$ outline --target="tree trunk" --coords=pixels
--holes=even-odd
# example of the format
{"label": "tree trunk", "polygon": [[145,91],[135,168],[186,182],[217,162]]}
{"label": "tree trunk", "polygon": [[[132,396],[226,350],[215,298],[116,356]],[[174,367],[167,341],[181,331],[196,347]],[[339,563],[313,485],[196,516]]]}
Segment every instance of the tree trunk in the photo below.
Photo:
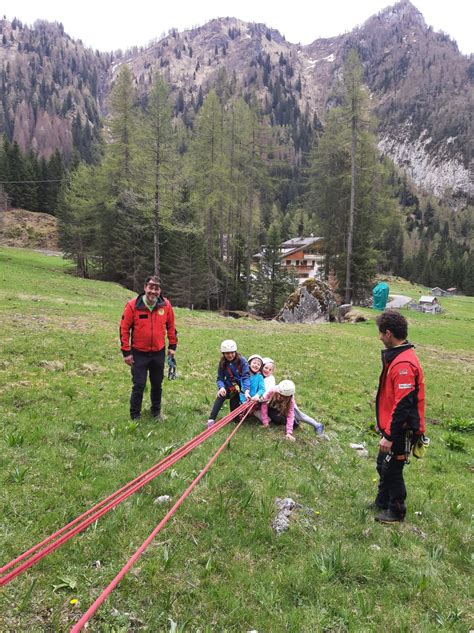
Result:
{"label": "tree trunk", "polygon": [[352,102],[351,142],[351,182],[350,199],[349,222],[347,241],[346,278],[345,291],[345,303],[347,304],[351,302],[352,293],[351,282],[352,260],[353,242],[355,203],[356,173],[356,136],[357,128],[355,99],[353,97]]}
{"label": "tree trunk", "polygon": [[160,179],[161,164],[160,157],[160,148],[159,131],[157,137],[155,160],[155,188],[154,221],[154,274],[159,277],[160,273],[160,220],[161,202]]}

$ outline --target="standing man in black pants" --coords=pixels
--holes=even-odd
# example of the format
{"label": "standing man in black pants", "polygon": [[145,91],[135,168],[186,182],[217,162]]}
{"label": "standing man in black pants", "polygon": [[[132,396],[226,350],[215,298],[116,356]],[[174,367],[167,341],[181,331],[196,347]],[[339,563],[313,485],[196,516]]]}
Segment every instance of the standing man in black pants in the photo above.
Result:
{"label": "standing man in black pants", "polygon": [[424,386],[423,371],[411,343],[407,341],[408,326],[406,318],[395,310],[387,310],[378,316],[376,321],[379,332],[379,338],[386,348],[382,352],[382,368],[376,402],[377,429],[381,435],[377,460],[377,469],[379,476],[378,493],[373,506],[381,511],[374,520],[384,523],[403,522],[406,512],[405,501],[407,494],[403,476],[403,470],[413,439],[425,432],[424,407]]}
{"label": "standing man in black pants", "polygon": [[126,304],[121,320],[120,329],[121,348],[125,363],[131,367],[132,379],[133,386],[130,400],[130,419],[140,419],[143,395],[146,383],[147,373],[149,374],[151,389],[151,414],[158,421],[161,417],[162,382],[164,370],[165,354],[165,335],[168,339],[168,354],[174,356],[177,345],[177,336],[174,319],[174,313],[171,304],[161,293],[161,282],[157,276],[149,276],[145,279],[144,292]]}

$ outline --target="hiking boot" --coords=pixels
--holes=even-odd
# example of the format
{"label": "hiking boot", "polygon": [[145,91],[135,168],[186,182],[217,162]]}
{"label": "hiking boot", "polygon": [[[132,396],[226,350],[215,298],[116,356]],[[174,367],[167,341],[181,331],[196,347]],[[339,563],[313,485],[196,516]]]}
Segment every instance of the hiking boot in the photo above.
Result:
{"label": "hiking boot", "polygon": [[152,417],[154,421],[158,422],[163,420],[163,418],[161,414],[161,412],[155,412],[157,413],[152,413]]}
{"label": "hiking boot", "polygon": [[385,509],[380,514],[375,517],[375,521],[382,523],[395,523],[404,521],[404,516],[398,515],[390,509]]}
{"label": "hiking boot", "polygon": [[137,414],[130,414],[130,419],[133,420],[139,420],[141,418],[141,414],[139,413]]}
{"label": "hiking boot", "polygon": [[382,506],[376,503],[377,502],[374,502],[367,504],[366,508],[367,510],[378,511],[384,511],[388,509],[388,507],[386,506]]}

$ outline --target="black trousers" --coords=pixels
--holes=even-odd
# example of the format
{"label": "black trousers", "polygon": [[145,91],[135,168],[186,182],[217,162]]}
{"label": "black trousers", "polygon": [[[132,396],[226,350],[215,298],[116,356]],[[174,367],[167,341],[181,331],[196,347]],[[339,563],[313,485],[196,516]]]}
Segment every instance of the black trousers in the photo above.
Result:
{"label": "black trousers", "polygon": [[131,368],[132,380],[133,385],[130,400],[130,416],[134,418],[138,417],[141,412],[142,402],[148,373],[151,386],[150,394],[151,402],[151,411],[152,415],[158,415],[161,410],[162,386],[165,357],[165,348],[157,352],[142,352],[132,349],[134,363]]}
{"label": "black trousers", "polygon": [[392,455],[389,461],[387,461],[388,454],[379,451],[376,462],[376,466],[379,476],[378,493],[375,502],[380,508],[392,510],[397,516],[405,517],[406,511],[405,501],[407,494],[403,476],[403,470],[405,463],[405,459],[396,459],[397,455]]}
{"label": "black trousers", "polygon": [[272,407],[268,407],[268,415],[271,421],[276,424],[279,425],[285,425],[287,420],[285,416],[278,412],[278,410]]}
{"label": "black trousers", "polygon": [[[287,421],[287,417],[279,412],[278,410],[272,407],[268,407],[268,416],[272,422],[278,425],[286,425]],[[294,424],[295,429],[299,424],[295,417]]]}
{"label": "black trousers", "polygon": [[222,396],[218,395],[215,401],[210,414],[209,419],[215,420],[217,415],[222,407],[226,399],[230,399],[230,410],[233,411],[240,405],[240,398],[239,393],[232,392],[232,393],[227,390],[226,396]]}

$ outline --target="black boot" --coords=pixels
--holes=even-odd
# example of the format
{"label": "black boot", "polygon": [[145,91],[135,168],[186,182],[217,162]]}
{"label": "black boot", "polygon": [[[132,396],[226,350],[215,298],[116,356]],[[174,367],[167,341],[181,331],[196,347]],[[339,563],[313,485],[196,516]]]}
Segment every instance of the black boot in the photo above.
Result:
{"label": "black boot", "polygon": [[404,521],[404,516],[396,514],[390,509],[385,509],[380,514],[375,517],[375,521],[383,523],[395,523]]}

